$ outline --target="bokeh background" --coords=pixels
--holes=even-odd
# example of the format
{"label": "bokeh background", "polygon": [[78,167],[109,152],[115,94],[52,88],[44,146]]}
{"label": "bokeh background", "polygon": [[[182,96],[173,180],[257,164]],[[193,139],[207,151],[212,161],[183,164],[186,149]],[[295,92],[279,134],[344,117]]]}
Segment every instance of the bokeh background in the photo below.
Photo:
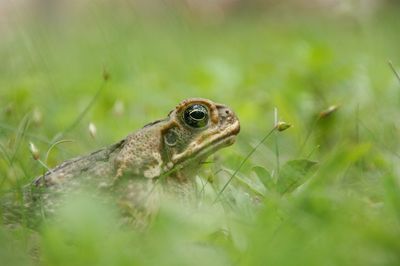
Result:
{"label": "bokeh background", "polygon": [[[147,123],[164,117],[181,100],[191,97],[203,97],[229,105],[240,118],[242,130],[235,145],[218,153],[202,170],[199,178],[208,182],[204,203],[189,214],[172,204],[167,206],[150,230],[145,234],[114,227],[118,216],[110,206],[102,206],[86,198],[72,200],[59,215],[62,222],[50,223],[33,230],[23,224],[11,230],[5,225],[0,231],[0,265],[151,265],[398,265],[400,261],[399,130],[400,78],[395,76],[400,70],[400,6],[397,0],[299,0],[285,1],[263,0],[162,0],[67,1],[35,0],[1,0],[0,8],[0,194],[19,193],[23,186],[43,171],[43,166],[32,157],[30,142],[35,145],[42,161],[51,146],[58,141],[69,140],[56,146],[45,161],[50,168],[67,159],[115,142]],[[291,193],[280,193],[268,184],[270,179],[276,182],[286,161],[306,159],[318,162],[317,169],[306,177],[306,169],[296,169],[292,176],[302,176]],[[294,126],[285,131],[270,136],[246,162],[224,192],[225,198],[217,206],[206,203],[215,197],[246,156],[273,127],[277,118]]]}

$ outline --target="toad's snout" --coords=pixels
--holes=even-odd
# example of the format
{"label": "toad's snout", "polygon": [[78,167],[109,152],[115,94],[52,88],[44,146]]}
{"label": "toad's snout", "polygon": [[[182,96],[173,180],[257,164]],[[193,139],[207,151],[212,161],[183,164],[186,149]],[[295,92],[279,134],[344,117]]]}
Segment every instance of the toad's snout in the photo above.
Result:
{"label": "toad's snout", "polygon": [[240,125],[239,120],[236,115],[230,108],[225,105],[219,104],[216,105],[218,111],[220,123],[221,125],[225,125],[226,127],[231,129],[231,134],[233,135],[237,135],[240,131]]}

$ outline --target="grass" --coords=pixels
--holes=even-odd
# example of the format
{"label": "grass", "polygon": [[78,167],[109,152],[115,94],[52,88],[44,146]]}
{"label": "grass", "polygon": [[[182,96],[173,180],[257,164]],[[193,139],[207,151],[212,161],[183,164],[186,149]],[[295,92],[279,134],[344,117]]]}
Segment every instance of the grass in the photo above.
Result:
{"label": "grass", "polygon": [[[112,12],[103,4],[89,4],[79,11],[68,10],[58,17],[37,16],[27,9],[15,9],[4,25],[0,50],[0,192],[21,201],[20,188],[44,171],[43,166],[32,158],[28,143],[34,143],[42,160],[51,167],[67,159],[115,142],[147,123],[163,117],[183,98],[204,97],[229,105],[239,115],[242,130],[235,145],[219,152],[203,167],[198,180],[201,188],[199,206],[186,209],[167,201],[148,232],[138,232],[117,226],[118,216],[114,207],[101,204],[84,195],[70,199],[54,220],[45,220],[36,232],[24,224],[12,229],[4,225],[0,229],[0,264],[9,265],[245,265],[398,265],[400,261],[399,121],[400,85],[397,74],[400,67],[398,10],[383,10],[370,17],[330,16],[302,13],[263,13],[239,14],[215,23],[169,12],[151,19],[130,13],[127,7]],[[294,125],[282,132],[273,129],[277,119]],[[94,138],[89,134],[88,123],[96,125],[97,133]]]}

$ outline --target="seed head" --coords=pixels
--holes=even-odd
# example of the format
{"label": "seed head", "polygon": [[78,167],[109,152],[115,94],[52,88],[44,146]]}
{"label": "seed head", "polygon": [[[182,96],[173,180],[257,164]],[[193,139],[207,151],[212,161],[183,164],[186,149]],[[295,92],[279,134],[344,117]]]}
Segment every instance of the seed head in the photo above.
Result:
{"label": "seed head", "polygon": [[292,125],[287,123],[283,121],[279,121],[276,125],[276,129],[281,132],[282,131],[283,131],[291,127]]}
{"label": "seed head", "polygon": [[116,100],[113,107],[113,112],[115,116],[121,116],[123,115],[125,111],[125,107],[124,102],[123,102],[120,100]]}
{"label": "seed head", "polygon": [[39,108],[35,107],[37,108],[34,108],[32,114],[32,118],[33,122],[37,125],[41,124],[43,116],[43,115]]}
{"label": "seed head", "polygon": [[108,81],[110,79],[110,75],[106,68],[104,66],[102,76],[104,81]]}
{"label": "seed head", "polygon": [[89,133],[92,138],[95,138],[97,134],[97,129],[94,123],[90,122],[88,127]]}
{"label": "seed head", "polygon": [[38,149],[34,144],[33,142],[29,142],[29,148],[32,155],[34,159],[35,160],[39,160],[40,156],[40,153]]}
{"label": "seed head", "polygon": [[325,118],[329,116],[338,110],[339,106],[337,105],[333,105],[329,106],[326,110],[321,111],[319,115],[319,118]]}

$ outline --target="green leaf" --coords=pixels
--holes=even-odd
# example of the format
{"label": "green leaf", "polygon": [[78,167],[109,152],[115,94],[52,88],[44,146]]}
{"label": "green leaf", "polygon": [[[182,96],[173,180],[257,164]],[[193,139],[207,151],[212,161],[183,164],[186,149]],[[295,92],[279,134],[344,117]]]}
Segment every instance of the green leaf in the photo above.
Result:
{"label": "green leaf", "polygon": [[275,191],[276,189],[276,185],[269,171],[264,168],[260,166],[256,166],[251,169],[256,173],[256,174],[259,179],[264,185],[267,189],[271,191]]}
{"label": "green leaf", "polygon": [[280,171],[279,177],[277,181],[277,191],[282,194],[286,193],[291,192],[301,185],[306,181],[309,172],[312,167],[317,164],[317,162],[304,159],[296,160],[289,161],[283,165]]}

